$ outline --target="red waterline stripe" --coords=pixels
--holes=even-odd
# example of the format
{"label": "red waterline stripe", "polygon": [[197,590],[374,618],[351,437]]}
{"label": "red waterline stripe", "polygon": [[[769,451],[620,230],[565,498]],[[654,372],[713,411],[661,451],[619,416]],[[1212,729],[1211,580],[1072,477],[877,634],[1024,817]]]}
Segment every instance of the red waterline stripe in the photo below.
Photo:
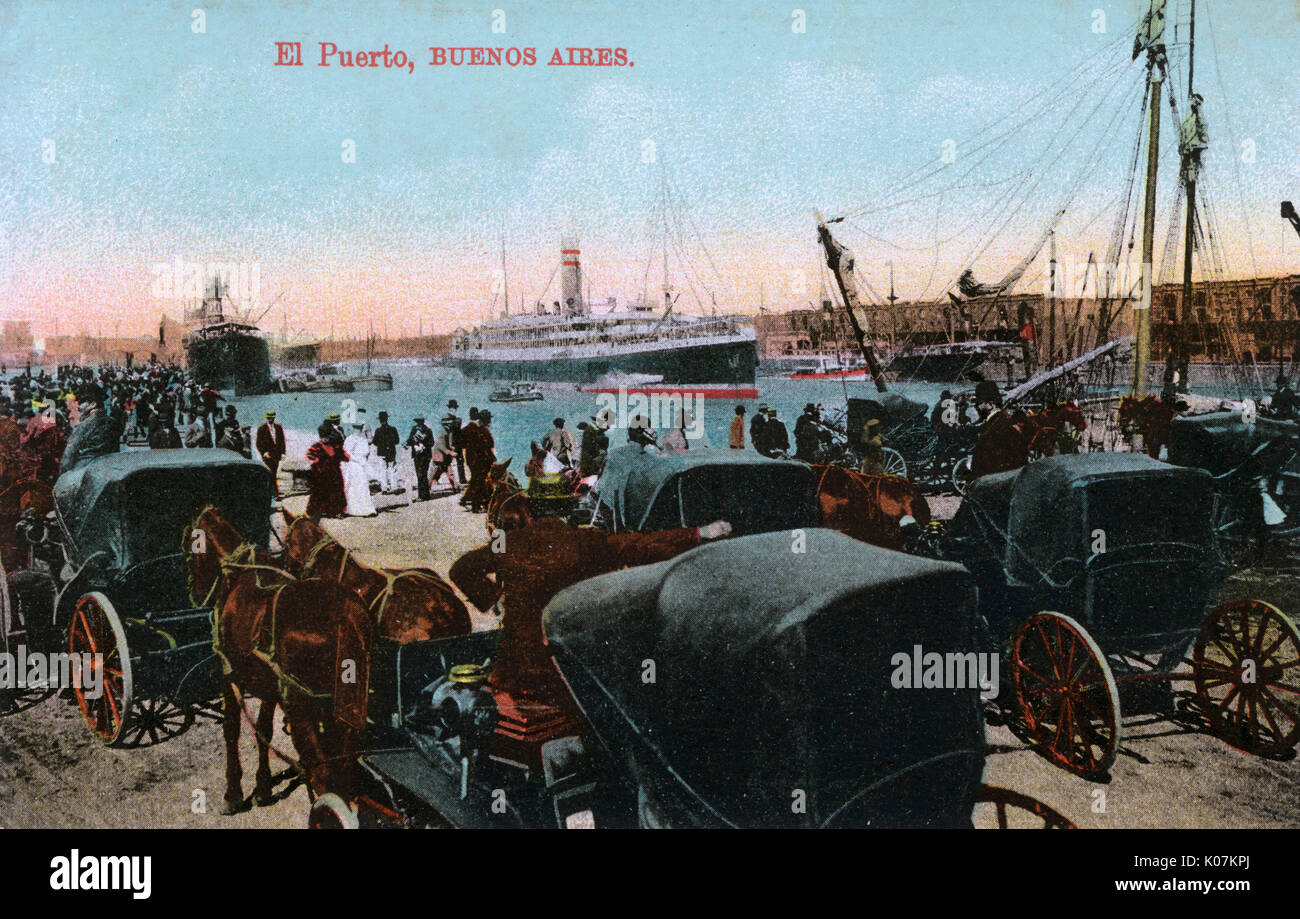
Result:
{"label": "red waterline stripe", "polygon": [[723,388],[705,388],[700,385],[683,384],[675,386],[592,387],[583,389],[588,393],[619,393],[620,389],[626,393],[650,395],[659,394],[677,394],[692,393],[702,398],[732,398],[751,399],[758,398],[759,392],[756,387],[727,386]]}

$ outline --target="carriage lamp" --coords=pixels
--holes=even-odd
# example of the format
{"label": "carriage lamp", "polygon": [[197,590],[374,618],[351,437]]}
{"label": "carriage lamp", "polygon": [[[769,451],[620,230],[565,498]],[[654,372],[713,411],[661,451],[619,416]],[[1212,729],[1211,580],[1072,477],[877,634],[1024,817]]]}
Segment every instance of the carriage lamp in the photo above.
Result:
{"label": "carriage lamp", "polygon": [[468,797],[470,772],[477,761],[483,744],[494,733],[498,719],[498,711],[493,693],[486,685],[490,669],[484,664],[461,664],[452,666],[446,675],[428,686],[422,694],[416,721],[420,731],[427,734],[444,746],[445,751],[459,761],[461,776],[461,798]]}

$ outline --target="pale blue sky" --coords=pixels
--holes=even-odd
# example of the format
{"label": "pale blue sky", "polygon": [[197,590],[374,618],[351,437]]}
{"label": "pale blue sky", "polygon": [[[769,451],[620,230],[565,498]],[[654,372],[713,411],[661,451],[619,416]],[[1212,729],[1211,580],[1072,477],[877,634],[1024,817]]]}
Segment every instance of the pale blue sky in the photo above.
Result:
{"label": "pale blue sky", "polygon": [[[256,260],[294,327],[349,326],[385,312],[396,326],[452,326],[485,310],[505,231],[514,294],[541,292],[563,231],[578,231],[597,294],[631,295],[643,275],[664,162],[720,268],[719,302],[740,309],[800,299],[789,273],[814,271],[812,208],[835,214],[871,209],[892,197],[900,179],[940,155],[944,139],[957,140],[957,162],[920,189],[933,195],[914,207],[866,215],[842,229],[873,285],[887,283],[886,261],[896,261],[903,294],[937,293],[989,230],[978,218],[1017,188],[1029,188],[1025,204],[976,263],[981,276],[1001,276],[1046,222],[1078,165],[1098,150],[1096,171],[1058,232],[1065,257],[1086,258],[1118,187],[1137,123],[1122,107],[1141,80],[1141,61],[1121,67],[1146,0],[935,0],[847,2],[567,2],[98,2],[7,3],[0,16],[0,314],[33,316],[54,298],[72,331],[77,321],[147,330],[163,307],[147,298],[150,264],[173,257]],[[1206,97],[1214,147],[1206,169],[1238,272],[1300,270],[1300,242],[1277,216],[1277,201],[1300,196],[1300,106],[1295,69],[1300,7],[1294,0],[1199,0],[1197,87]],[[1104,80],[1068,88],[1050,115],[1025,128],[1023,141],[978,166],[975,187],[933,196],[971,162],[965,139],[987,122],[1027,108],[1072,70],[1114,60]],[[536,68],[430,67],[432,45],[535,46]],[[403,49],[416,61],[415,73],[315,67],[320,40],[351,49]],[[633,68],[567,68],[542,65],[555,46],[627,47]],[[1051,137],[1080,129],[1043,188],[1024,175]],[[273,67],[276,40],[304,42],[305,68]],[[1164,191],[1173,189],[1175,133],[1166,121]],[[341,162],[342,140],[356,142],[356,163]],[[491,32],[493,9],[506,13],[506,34]],[[195,7],[206,13],[206,34],[190,30]],[[795,8],[806,13],[806,32],[791,30]],[[1240,161],[1245,139],[1255,143],[1254,163]],[[55,141],[56,163],[41,160],[46,140]],[[1094,33],[1095,9],[1107,14],[1106,32]],[[658,163],[644,163],[645,141],[655,143]]]}

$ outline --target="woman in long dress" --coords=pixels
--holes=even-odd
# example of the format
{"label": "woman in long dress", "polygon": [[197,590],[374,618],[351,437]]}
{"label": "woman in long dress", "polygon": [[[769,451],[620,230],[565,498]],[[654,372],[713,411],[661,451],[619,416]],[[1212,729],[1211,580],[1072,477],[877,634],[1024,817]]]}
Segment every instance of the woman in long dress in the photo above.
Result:
{"label": "woman in long dress", "polygon": [[349,458],[343,469],[343,473],[348,516],[375,516],[377,512],[370,490],[369,462],[372,446],[366,437],[361,423],[353,423],[353,432],[345,441],[343,447]]}
{"label": "woman in long dress", "polygon": [[343,515],[346,510],[345,490],[341,466],[348,458],[337,438],[337,432],[327,423],[323,423],[318,430],[320,439],[307,450],[307,458],[311,465],[311,487],[307,510],[308,517],[317,522],[321,517],[335,517]]}

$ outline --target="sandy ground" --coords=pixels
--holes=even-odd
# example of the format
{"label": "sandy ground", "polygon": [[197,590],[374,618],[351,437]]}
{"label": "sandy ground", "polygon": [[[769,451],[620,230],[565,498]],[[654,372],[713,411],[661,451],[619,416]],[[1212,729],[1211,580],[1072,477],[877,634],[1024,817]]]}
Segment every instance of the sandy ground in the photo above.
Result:
{"label": "sandy ground", "polygon": [[[156,744],[132,749],[108,749],[89,733],[74,705],[49,697],[35,706],[0,719],[0,827],[301,827],[309,811],[304,789],[290,786],[285,765],[276,761],[278,802],[233,816],[219,816],[216,806],[224,789],[222,741],[218,722],[209,714],[201,712],[189,728]],[[1047,763],[1004,727],[989,725],[986,782],[1035,796],[1084,827],[1300,827],[1300,761],[1266,761],[1237,752],[1193,725],[1162,716],[1126,718],[1124,742],[1109,782],[1097,785],[1072,776]],[[460,509],[455,498],[448,496],[409,505],[405,499],[379,498],[392,506],[375,518],[327,521],[327,527],[365,562],[389,565],[429,565],[444,574],[457,555],[485,541],[484,519]],[[1225,587],[1224,599],[1248,596],[1268,600],[1294,615],[1300,608],[1300,570],[1264,567],[1233,579]],[[245,793],[250,795],[255,751],[246,733],[244,745]],[[955,510],[957,499],[933,500],[936,516],[947,517]],[[977,810],[977,825],[992,825],[992,809]],[[475,628],[494,627],[492,616],[477,614]],[[285,501],[290,510],[301,512],[305,501],[300,497]],[[277,743],[291,752],[288,737],[277,731]],[[1175,693],[1189,690],[1186,683],[1175,685]]]}

